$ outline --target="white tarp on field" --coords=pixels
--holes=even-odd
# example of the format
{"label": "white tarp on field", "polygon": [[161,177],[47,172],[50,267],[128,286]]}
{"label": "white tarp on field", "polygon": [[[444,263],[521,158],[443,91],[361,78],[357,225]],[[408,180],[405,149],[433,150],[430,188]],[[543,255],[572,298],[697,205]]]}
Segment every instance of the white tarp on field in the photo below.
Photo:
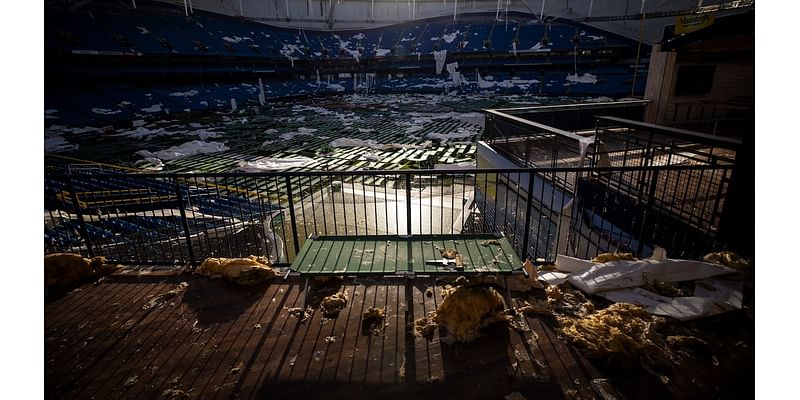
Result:
{"label": "white tarp on field", "polygon": [[199,154],[203,154],[214,153],[228,150],[228,148],[225,144],[218,142],[207,142],[200,140],[195,140],[171,147],[167,149],[158,151],[153,153],[147,150],[142,150],[134,153],[144,158],[157,158],[161,160],[175,160]]}
{"label": "white tarp on field", "polygon": [[239,161],[239,169],[245,172],[255,172],[281,170],[292,168],[299,168],[307,166],[314,162],[312,158],[301,156],[294,156],[296,157],[280,158],[263,158],[256,161]]}

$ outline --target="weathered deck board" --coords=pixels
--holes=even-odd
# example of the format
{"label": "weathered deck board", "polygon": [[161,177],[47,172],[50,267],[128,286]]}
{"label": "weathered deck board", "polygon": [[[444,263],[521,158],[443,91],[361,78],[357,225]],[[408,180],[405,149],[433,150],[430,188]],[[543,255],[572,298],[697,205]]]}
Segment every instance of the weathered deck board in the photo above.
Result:
{"label": "weathered deck board", "polygon": [[[362,278],[311,284],[308,302],[313,311],[305,322],[289,314],[288,309],[302,306],[305,295],[303,281],[295,278],[250,288],[241,288],[226,281],[186,275],[178,277],[148,277],[114,276],[100,285],[87,285],[45,305],[46,398],[159,398],[165,389],[191,390],[191,398],[304,398],[308,397],[345,398],[383,398],[396,399],[442,397],[500,398],[516,390],[527,397],[560,398],[571,396],[593,398],[590,381],[602,375],[573,348],[556,337],[550,317],[524,318],[531,330],[513,330],[501,323],[484,328],[484,336],[469,344],[443,344],[437,331],[432,340],[413,336],[413,320],[438,307],[443,287],[432,278]],[[710,356],[685,362],[688,370],[670,377],[670,385],[661,385],[656,377],[643,372],[620,371],[609,377],[630,393],[658,384],[652,398],[692,398],[698,394],[713,395],[721,374],[744,378],[741,363],[752,359],[736,359],[734,355],[716,354],[721,367],[710,366]],[[350,301],[337,318],[323,322],[318,301],[339,290],[347,290]],[[362,313],[371,306],[386,309],[385,326],[378,335],[364,335],[361,328]],[[190,283],[184,292],[161,307],[142,309],[152,297],[175,288],[181,280]],[[329,335],[337,339],[333,343],[324,341]]]}

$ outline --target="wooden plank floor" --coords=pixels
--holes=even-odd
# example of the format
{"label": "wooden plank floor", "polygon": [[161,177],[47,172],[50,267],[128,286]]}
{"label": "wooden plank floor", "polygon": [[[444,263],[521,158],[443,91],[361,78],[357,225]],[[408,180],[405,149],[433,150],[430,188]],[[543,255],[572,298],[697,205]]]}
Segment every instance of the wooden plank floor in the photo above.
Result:
{"label": "wooden plank floor", "polygon": [[[159,398],[166,389],[186,390],[193,398],[305,398],[309,396],[328,398],[404,398],[409,396],[501,398],[515,390],[529,396],[545,393],[559,399],[578,379],[585,383],[591,377],[577,367],[585,363],[575,353],[565,350],[545,324],[530,318],[531,332],[511,330],[501,323],[487,328],[487,335],[471,344],[443,345],[437,335],[431,340],[413,336],[413,321],[437,307],[442,287],[431,278],[405,281],[399,278],[348,280],[336,285],[311,284],[309,302],[313,310],[304,322],[288,313],[290,308],[303,306],[303,281],[290,279],[252,288],[240,288],[222,280],[211,280],[186,274],[179,276],[114,276],[102,283],[85,285],[56,299],[49,299],[45,308],[46,398]],[[347,291],[350,300],[337,319],[324,320],[317,306],[322,297],[338,290]],[[361,314],[372,306],[386,309],[386,325],[377,336],[361,330]],[[173,298],[156,297],[176,288],[180,282],[188,282],[188,288]],[[437,293],[431,297],[425,294],[429,287]]]}

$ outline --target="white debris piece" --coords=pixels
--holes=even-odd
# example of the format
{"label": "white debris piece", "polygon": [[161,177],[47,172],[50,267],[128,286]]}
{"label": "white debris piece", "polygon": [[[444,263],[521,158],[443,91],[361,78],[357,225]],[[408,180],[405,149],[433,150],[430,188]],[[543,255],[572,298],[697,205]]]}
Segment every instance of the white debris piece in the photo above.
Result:
{"label": "white debris piece", "polygon": [[568,74],[566,78],[567,81],[573,83],[589,83],[593,84],[597,82],[597,76],[587,73],[582,74],[584,75],[579,76],[576,74]]}
{"label": "white debris piece", "polygon": [[225,144],[218,142],[207,142],[199,140],[182,143],[181,145],[171,147],[167,149],[158,151],[154,153],[146,150],[142,150],[134,153],[144,158],[157,158],[161,160],[175,160],[199,154],[203,154],[214,153],[229,150]]}
{"label": "white debris piece", "polygon": [[110,115],[117,114],[121,112],[121,110],[115,110],[99,108],[93,108],[90,110],[94,113],[104,115]]}
{"label": "white debris piece", "polygon": [[141,108],[141,111],[149,113],[154,113],[161,112],[163,104],[159,103],[158,103],[145,108]]}
{"label": "white debris piece", "polygon": [[642,286],[649,281],[676,282],[701,279],[734,272],[734,270],[720,265],[697,261],[687,260],[676,260],[668,259],[663,261],[649,260],[640,260],[634,261],[624,260],[612,261],[601,264],[594,265],[586,271],[573,274],[567,281],[587,294],[592,294],[612,290]]}
{"label": "white debris piece", "polygon": [[457,31],[448,34],[444,34],[442,37],[442,40],[443,38],[447,44],[451,43],[455,40],[457,36],[461,34],[462,33],[458,30],[455,30]]}
{"label": "white debris piece", "polygon": [[442,70],[444,67],[446,58],[447,50],[445,49],[446,50],[434,51],[433,52],[433,53],[436,65],[436,73],[437,75],[441,74]]}
{"label": "white debris piece", "polygon": [[239,161],[239,169],[245,172],[254,172],[280,170],[292,168],[301,168],[311,164],[315,161],[311,158],[302,156],[295,156],[297,157],[281,158],[265,158],[250,162],[246,161]]}
{"label": "white debris piece", "polygon": [[191,97],[197,95],[199,92],[196,90],[188,90],[190,91],[182,92],[174,92],[169,94],[169,96],[176,97]]}

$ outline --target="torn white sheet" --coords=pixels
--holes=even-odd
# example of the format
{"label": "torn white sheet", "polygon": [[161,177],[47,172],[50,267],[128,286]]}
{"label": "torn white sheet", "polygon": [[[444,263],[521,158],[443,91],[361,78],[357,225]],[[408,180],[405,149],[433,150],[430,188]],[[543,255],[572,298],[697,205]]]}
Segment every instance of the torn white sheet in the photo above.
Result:
{"label": "torn white sheet", "polygon": [[159,103],[158,103],[145,108],[141,108],[141,111],[149,113],[154,113],[161,112],[163,104]]}
{"label": "torn white sheet", "polygon": [[581,259],[573,257],[566,256],[561,254],[557,254],[556,260],[555,264],[558,270],[564,272],[579,272],[586,271],[593,267],[595,264],[588,260]]}
{"label": "torn white sheet", "polygon": [[218,142],[207,142],[198,140],[182,143],[181,145],[171,147],[167,149],[158,151],[154,153],[146,150],[137,151],[135,154],[147,159],[148,158],[157,158],[163,160],[174,160],[184,158],[192,155],[214,153],[229,150],[229,148],[222,143]]}
{"label": "torn white sheet", "polygon": [[552,271],[539,271],[538,274],[538,280],[543,281],[551,285],[558,285],[566,282],[570,275],[570,274],[562,272]]}
{"label": "torn white sheet", "polygon": [[190,91],[182,92],[175,92],[169,93],[169,96],[176,97],[191,97],[197,95],[199,92],[196,90],[188,90]]}
{"label": "torn white sheet", "polygon": [[593,84],[597,82],[597,76],[587,73],[582,74],[584,75],[579,76],[576,74],[568,74],[566,78],[567,81],[573,83],[588,83]]}
{"label": "torn white sheet", "polygon": [[90,110],[94,113],[104,115],[111,115],[121,113],[121,110],[115,110],[100,108],[93,108]]}
{"label": "torn white sheet", "polygon": [[618,289],[636,287],[645,285],[647,281],[676,282],[701,279],[731,273],[735,270],[720,265],[690,260],[668,260],[663,261],[649,260],[642,260],[632,261],[624,260],[612,261],[592,266],[589,270],[571,275],[568,280],[571,284],[587,294],[591,294]]}
{"label": "torn white sheet", "polygon": [[613,302],[624,302],[643,306],[652,314],[671,317],[683,321],[714,315],[742,308],[742,302],[743,282],[718,278],[711,278],[697,281],[694,296],[672,298],[659,295],[651,291],[640,288],[617,290],[597,294]]}
{"label": "torn white sheet", "polygon": [[447,50],[445,49],[446,50],[437,51],[433,51],[433,53],[436,65],[436,73],[437,75],[441,74],[442,70],[444,67],[446,58]]}

